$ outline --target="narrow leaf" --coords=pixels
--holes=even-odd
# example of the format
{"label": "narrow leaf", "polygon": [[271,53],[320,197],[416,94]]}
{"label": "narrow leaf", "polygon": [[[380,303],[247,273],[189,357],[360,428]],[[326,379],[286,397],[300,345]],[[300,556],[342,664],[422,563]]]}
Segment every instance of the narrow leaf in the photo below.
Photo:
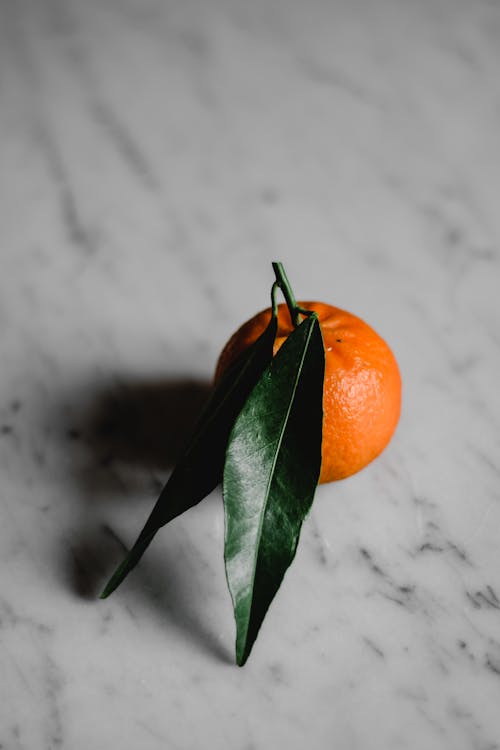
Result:
{"label": "narrow leaf", "polygon": [[236,660],[241,667],[246,661],[268,608],[278,589],[285,573],[294,558],[302,524],[311,506],[319,477],[321,463],[322,409],[324,371],[324,347],[317,316],[313,314],[301,323],[287,339],[249,396],[232,429],[227,448],[223,482],[225,517],[225,559],[227,579],[232,598],[236,622]]}
{"label": "narrow leaf", "polygon": [[112,576],[101,594],[101,599],[109,596],[138,562],[149,545],[159,528],[198,503],[212,491],[222,479],[225,451],[229,434],[236,417],[252,389],[273,356],[273,346],[277,329],[277,317],[273,314],[267,327],[258,340],[238,358],[222,377],[214,390],[182,457],[176,466],[161,493],[144,527],[131,550]]}

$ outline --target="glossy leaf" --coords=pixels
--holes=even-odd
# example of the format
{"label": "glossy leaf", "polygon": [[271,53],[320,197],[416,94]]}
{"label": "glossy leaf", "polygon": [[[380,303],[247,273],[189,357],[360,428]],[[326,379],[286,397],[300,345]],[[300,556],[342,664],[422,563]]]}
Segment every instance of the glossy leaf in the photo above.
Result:
{"label": "glossy leaf", "polygon": [[236,418],[253,387],[272,358],[277,326],[277,317],[272,315],[268,326],[258,340],[236,360],[221,378],[200,418],[196,429],[183,455],[161,493],[143,529],[131,550],[110,579],[100,597],[108,597],[138,562],[160,528],[199,502],[211,492],[222,480],[225,451],[229,434]]}
{"label": "glossy leaf", "polygon": [[322,407],[325,356],[322,337],[317,316],[313,314],[301,323],[289,336],[249,396],[232,429],[227,448],[223,482],[225,517],[225,559],[227,579],[233,602],[237,630],[236,645],[236,662],[242,666],[247,659],[267,610],[279,587],[286,571],[294,558],[302,524],[311,506],[321,467]]}

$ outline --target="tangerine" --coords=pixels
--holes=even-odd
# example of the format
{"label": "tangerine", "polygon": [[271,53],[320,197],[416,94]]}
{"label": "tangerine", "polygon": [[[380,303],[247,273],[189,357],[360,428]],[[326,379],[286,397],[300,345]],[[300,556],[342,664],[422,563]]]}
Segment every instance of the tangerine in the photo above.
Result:
{"label": "tangerine", "polygon": [[[382,452],[392,437],[399,419],[401,406],[401,378],[397,362],[389,346],[371,327],[358,317],[346,311],[322,302],[301,302],[299,306],[317,313],[323,337],[325,352],[325,369],[323,399],[322,461],[319,482],[324,483],[345,478],[361,470]],[[265,329],[270,319],[271,307],[260,312],[245,323],[233,334],[222,350],[216,368],[215,379],[217,380],[238,355],[253,343]],[[274,355],[294,329],[286,303],[278,307],[278,328],[274,346]]]}

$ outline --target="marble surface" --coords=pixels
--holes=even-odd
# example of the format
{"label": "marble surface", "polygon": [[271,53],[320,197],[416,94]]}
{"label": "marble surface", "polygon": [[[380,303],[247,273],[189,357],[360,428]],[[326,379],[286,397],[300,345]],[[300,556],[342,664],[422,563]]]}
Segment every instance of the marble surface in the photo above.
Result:
{"label": "marble surface", "polygon": [[[291,750],[493,750],[500,747],[500,462],[499,457],[500,281],[500,4],[494,0],[322,1],[3,0],[0,4],[0,747],[4,750],[166,749]],[[234,623],[223,571],[223,517],[219,490],[160,534],[135,572],[108,601],[96,600],[100,588],[140,528],[208,389],[218,351],[239,323],[267,304],[274,260],[283,260],[298,297],[322,299],[361,315],[388,340],[400,363],[404,385],[403,413],[396,435],[382,456],[354,478],[319,488],[293,564],[270,610],[247,666],[234,667]]]}

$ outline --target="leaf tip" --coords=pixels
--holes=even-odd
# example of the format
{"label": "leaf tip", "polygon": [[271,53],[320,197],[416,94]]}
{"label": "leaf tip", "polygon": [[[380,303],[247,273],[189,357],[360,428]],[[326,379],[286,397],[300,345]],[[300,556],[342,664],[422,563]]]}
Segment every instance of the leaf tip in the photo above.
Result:
{"label": "leaf tip", "polygon": [[242,653],[237,654],[236,658],[236,662],[237,666],[241,667],[245,666],[249,656],[249,651],[245,651]]}
{"label": "leaf tip", "polygon": [[101,593],[100,593],[98,598],[102,600],[108,598],[111,593],[112,593],[113,589],[107,584]]}
{"label": "leaf tip", "polygon": [[120,566],[111,577],[106,584],[104,588],[99,596],[99,599],[105,599],[109,597],[115,590],[119,585],[123,579],[122,570],[123,566]]}
{"label": "leaf tip", "polygon": [[246,637],[247,638],[238,639],[236,646],[236,662],[237,666],[242,667],[245,665],[251,653],[254,641]]}

